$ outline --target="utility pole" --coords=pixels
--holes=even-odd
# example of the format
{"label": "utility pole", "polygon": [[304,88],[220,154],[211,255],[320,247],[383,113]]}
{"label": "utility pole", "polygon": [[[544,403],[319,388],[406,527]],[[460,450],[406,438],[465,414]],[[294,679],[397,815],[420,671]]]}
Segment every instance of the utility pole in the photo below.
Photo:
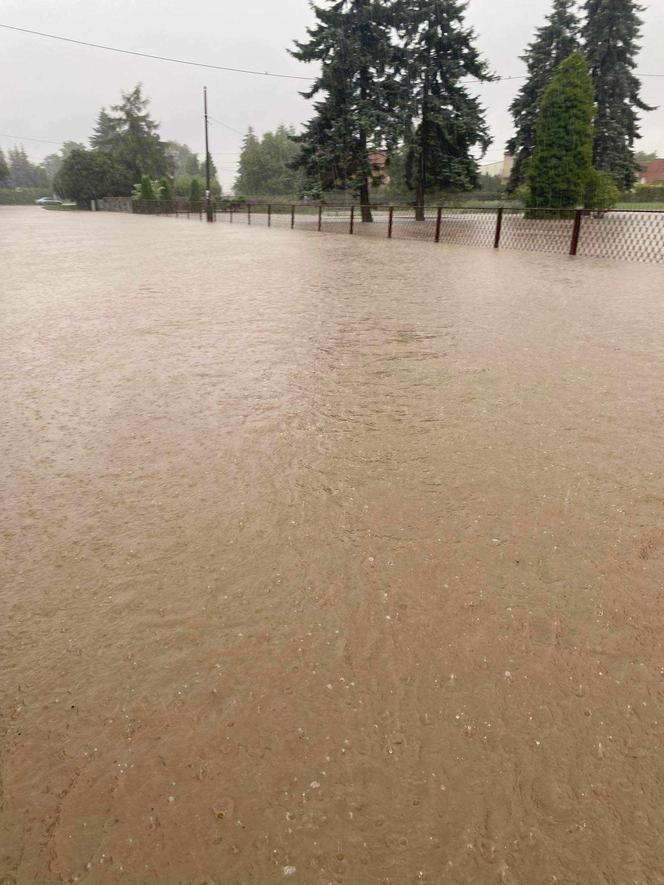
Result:
{"label": "utility pole", "polygon": [[206,190],[205,194],[206,204],[206,217],[208,222],[214,222],[211,200],[210,162],[208,124],[207,93],[207,87],[204,87],[204,108],[205,130],[206,171]]}

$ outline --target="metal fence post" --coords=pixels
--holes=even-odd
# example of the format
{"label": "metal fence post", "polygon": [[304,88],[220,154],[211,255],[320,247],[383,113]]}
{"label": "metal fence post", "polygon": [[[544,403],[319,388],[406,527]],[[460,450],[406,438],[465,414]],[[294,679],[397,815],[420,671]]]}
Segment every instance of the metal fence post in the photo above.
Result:
{"label": "metal fence post", "polygon": [[323,209],[322,204],[319,205],[318,220],[318,232],[322,232],[322,219]]}
{"label": "metal fence post", "polygon": [[581,228],[583,210],[577,209],[575,213],[571,244],[570,249],[570,256],[576,256],[577,254]]}
{"label": "metal fence post", "polygon": [[230,219],[229,223],[233,223],[234,210],[232,205],[231,204],[230,211]]}
{"label": "metal fence post", "polygon": [[294,229],[295,225],[295,205],[291,205],[291,229]]}
{"label": "metal fence post", "polygon": [[354,231],[354,213],[355,207],[351,205],[350,218],[350,226],[349,231],[350,235],[353,235]]}
{"label": "metal fence post", "polygon": [[388,238],[392,239],[393,231],[394,209],[392,205],[389,209],[388,232]]}
{"label": "metal fence post", "polygon": [[438,207],[437,212],[436,224],[435,237],[435,242],[438,243],[440,242],[441,227],[442,221],[442,207]]}
{"label": "metal fence post", "polygon": [[248,225],[251,225],[251,205],[247,203],[247,221]]}
{"label": "metal fence post", "polygon": [[501,235],[502,230],[503,212],[503,207],[499,207],[497,210],[496,225],[494,243],[494,248],[498,249],[500,245]]}
{"label": "metal fence post", "polygon": [[272,208],[271,204],[268,204],[268,227],[271,227],[271,218]]}

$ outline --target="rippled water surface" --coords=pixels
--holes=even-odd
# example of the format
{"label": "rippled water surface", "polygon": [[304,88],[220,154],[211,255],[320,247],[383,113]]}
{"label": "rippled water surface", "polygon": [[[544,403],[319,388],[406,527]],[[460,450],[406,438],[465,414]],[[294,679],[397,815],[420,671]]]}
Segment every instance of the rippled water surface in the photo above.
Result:
{"label": "rippled water surface", "polygon": [[172,883],[350,885],[481,883],[590,885],[664,882],[664,648],[664,273],[657,267],[187,222],[183,220],[2,208],[0,228],[3,513],[0,666],[0,883]]}

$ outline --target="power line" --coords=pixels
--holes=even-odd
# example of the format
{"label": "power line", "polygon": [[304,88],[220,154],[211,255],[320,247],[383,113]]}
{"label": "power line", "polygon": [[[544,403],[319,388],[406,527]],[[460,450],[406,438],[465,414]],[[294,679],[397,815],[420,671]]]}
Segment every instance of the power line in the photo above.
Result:
{"label": "power line", "polygon": [[227,124],[208,115],[208,119],[212,122],[217,124],[243,137],[246,134],[242,132]]}
{"label": "power line", "polygon": [[[121,48],[38,31],[0,23],[0,28],[17,32],[101,50],[188,66],[257,76],[313,82],[316,78],[299,75],[283,74],[271,72],[225,66],[153,54],[140,51]],[[463,80],[462,82],[474,82],[486,84],[508,81],[528,79],[526,75],[506,75],[496,77],[490,80],[484,81],[473,78]],[[637,76],[651,78],[664,78],[664,73],[644,73]]]}
{"label": "power line", "polygon": [[66,142],[60,141],[55,141],[37,138],[26,136],[19,136],[13,135],[6,133],[0,133],[0,137],[10,138],[10,139],[18,141],[25,141],[23,140],[33,141],[56,145],[61,145]]}
{"label": "power line", "polygon": [[138,51],[130,50],[62,36],[9,25],[0,23],[0,28],[50,39],[97,49],[177,64],[228,72],[246,74],[273,78],[311,81],[316,78],[248,69],[238,68],[169,57]]}

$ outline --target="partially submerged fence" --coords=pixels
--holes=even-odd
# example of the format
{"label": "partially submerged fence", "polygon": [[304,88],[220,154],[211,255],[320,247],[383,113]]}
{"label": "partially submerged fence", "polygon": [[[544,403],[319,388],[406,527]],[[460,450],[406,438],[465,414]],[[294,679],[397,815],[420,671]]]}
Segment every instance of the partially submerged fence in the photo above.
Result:
{"label": "partially submerged fence", "polygon": [[[461,206],[426,207],[400,206],[383,207],[337,206],[301,204],[256,203],[239,206],[227,205],[213,206],[213,218],[219,222],[394,239],[409,239],[487,248],[524,250],[664,264],[664,211],[615,210],[599,213],[582,210],[494,208],[472,208]],[[153,214],[205,218],[205,205],[201,203],[155,201],[135,206],[133,210]]]}

